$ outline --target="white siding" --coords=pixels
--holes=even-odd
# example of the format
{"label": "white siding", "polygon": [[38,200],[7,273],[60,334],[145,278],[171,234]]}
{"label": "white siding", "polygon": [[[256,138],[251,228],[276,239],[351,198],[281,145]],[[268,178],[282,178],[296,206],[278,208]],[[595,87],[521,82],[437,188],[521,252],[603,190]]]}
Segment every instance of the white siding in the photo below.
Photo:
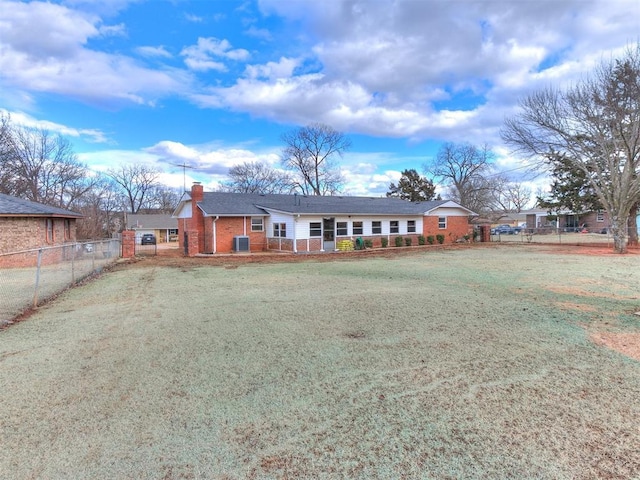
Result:
{"label": "white siding", "polygon": [[282,238],[287,238],[294,239],[294,221],[293,216],[279,213],[272,213],[268,218],[267,216],[265,220],[266,236],[269,238],[273,237],[273,227],[274,223],[286,223],[286,237]]}
{"label": "white siding", "polygon": [[452,207],[439,207],[429,212],[429,216],[433,217],[438,216],[436,217],[453,216],[468,216],[469,213],[461,209],[456,208]]}
{"label": "white siding", "polygon": [[192,204],[193,203],[189,202],[184,204],[177,216],[177,218],[191,218],[192,216]]}
{"label": "white siding", "polygon": [[[423,216],[398,216],[394,217],[390,216],[350,216],[335,216],[336,225],[339,222],[347,222],[348,231],[347,236],[351,237],[362,236],[372,236],[372,221],[381,221],[382,225],[382,233],[379,235],[390,235],[390,220],[399,220],[399,232],[397,235],[409,234],[407,231],[407,220],[415,220],[416,231],[409,233],[417,235],[422,233],[423,227]],[[323,216],[304,216],[297,219],[296,224],[296,239],[309,239],[310,223],[315,222],[323,223]],[[354,235],[353,232],[353,221],[363,221],[363,233]],[[272,222],[282,223],[284,220],[276,220],[272,218]],[[289,238],[293,238],[289,233],[289,225],[287,225],[287,234]],[[272,235],[272,226],[269,231]]]}

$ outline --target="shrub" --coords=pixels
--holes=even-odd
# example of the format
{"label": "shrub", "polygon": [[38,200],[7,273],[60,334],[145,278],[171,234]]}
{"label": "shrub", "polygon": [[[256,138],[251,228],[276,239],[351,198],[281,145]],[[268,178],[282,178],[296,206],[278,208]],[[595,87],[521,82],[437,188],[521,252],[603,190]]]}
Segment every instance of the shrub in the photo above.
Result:
{"label": "shrub", "polygon": [[434,236],[430,235],[426,237],[427,242],[431,245],[434,244],[435,238]]}
{"label": "shrub", "polygon": [[397,247],[401,247],[403,244],[403,238],[402,236],[399,236],[395,237],[395,246]]}
{"label": "shrub", "polygon": [[385,248],[388,246],[388,238],[384,237],[382,237],[381,240],[381,245],[384,249]]}
{"label": "shrub", "polygon": [[445,236],[443,234],[440,234],[436,235],[437,242],[440,244],[443,244],[444,242]]}
{"label": "shrub", "polygon": [[364,242],[365,248],[373,248],[373,240],[371,239],[365,239]]}
{"label": "shrub", "polygon": [[411,246],[412,244],[412,238],[409,237],[404,239],[406,247],[407,246]]}
{"label": "shrub", "polygon": [[423,235],[419,235],[418,238],[418,245],[425,245],[426,241],[425,236]]}

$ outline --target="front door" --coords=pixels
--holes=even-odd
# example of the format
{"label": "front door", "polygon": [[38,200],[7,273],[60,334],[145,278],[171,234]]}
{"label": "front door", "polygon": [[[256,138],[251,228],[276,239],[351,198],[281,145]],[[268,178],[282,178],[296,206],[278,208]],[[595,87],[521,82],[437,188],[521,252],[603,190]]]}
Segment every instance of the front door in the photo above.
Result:
{"label": "front door", "polygon": [[328,251],[335,251],[335,217],[329,218],[323,218],[323,250]]}

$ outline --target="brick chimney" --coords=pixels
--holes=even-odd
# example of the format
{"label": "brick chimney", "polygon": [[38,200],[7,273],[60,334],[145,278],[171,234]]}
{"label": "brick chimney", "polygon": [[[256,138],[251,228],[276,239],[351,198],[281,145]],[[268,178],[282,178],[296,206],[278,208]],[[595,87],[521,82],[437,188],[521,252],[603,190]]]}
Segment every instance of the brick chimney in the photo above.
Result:
{"label": "brick chimney", "polygon": [[203,187],[200,182],[194,182],[192,186],[191,193],[191,197],[194,204],[195,206],[195,202],[198,202],[203,200]]}
{"label": "brick chimney", "polygon": [[[198,249],[197,253],[201,253],[204,252],[205,224],[205,219],[203,213],[197,205],[197,203],[202,201],[204,197],[203,187],[200,182],[194,182],[192,186],[191,193],[192,202],[191,207],[192,216],[190,224],[190,230],[197,233],[196,235],[192,235],[192,237],[198,238]],[[191,250],[189,254],[192,254]]]}

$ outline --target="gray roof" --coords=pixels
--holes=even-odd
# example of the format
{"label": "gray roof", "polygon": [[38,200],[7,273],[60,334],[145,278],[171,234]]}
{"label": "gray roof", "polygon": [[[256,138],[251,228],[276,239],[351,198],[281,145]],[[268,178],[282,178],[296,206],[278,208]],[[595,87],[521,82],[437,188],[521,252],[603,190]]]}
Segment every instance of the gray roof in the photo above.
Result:
{"label": "gray roof", "polygon": [[25,216],[48,217],[79,218],[83,216],[82,214],[59,208],[35,202],[4,194],[0,194],[0,216]]}
{"label": "gray roof", "polygon": [[178,229],[178,224],[177,219],[168,214],[127,214],[127,228],[152,229]]}
{"label": "gray roof", "polygon": [[421,215],[439,206],[449,202],[445,200],[418,202],[414,203],[396,198],[380,197],[322,196],[287,195],[267,194],[251,194],[216,192],[205,192],[202,201],[198,202],[198,206],[207,215],[220,215],[224,216],[245,215],[265,215],[270,211],[276,211],[293,214],[324,215],[336,214],[361,215]]}

